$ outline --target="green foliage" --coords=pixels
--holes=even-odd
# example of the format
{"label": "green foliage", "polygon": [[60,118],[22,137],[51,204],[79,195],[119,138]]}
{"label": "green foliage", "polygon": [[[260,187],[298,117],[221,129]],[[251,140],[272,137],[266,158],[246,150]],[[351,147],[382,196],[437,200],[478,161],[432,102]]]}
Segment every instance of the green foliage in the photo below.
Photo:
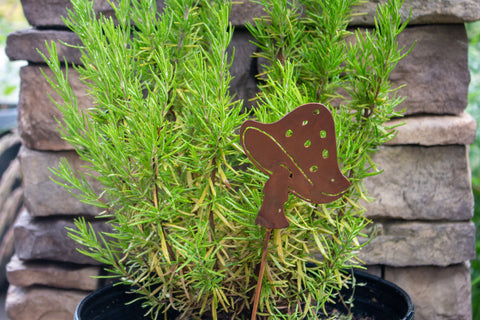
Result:
{"label": "green foliage", "polygon": [[[469,88],[469,101],[467,111],[478,121],[480,118],[480,22],[474,22],[466,25],[470,43],[469,44],[469,66],[471,73],[471,80]],[[470,146],[470,157],[472,172],[472,178],[474,185],[479,186],[480,184],[480,147],[478,143],[476,143]],[[480,134],[477,130],[476,141],[479,141]]]}
{"label": "green foliage", "polygon": [[[234,29],[227,23],[231,2],[199,0],[168,0],[163,13],[157,14],[154,0],[122,0],[113,5],[118,23],[104,16],[96,17],[91,0],[72,0],[73,8],[65,22],[81,38],[82,64],[76,68],[95,102],[91,109],[79,112],[78,101],[68,83],[68,68],[62,70],[53,44],[49,46],[50,58],[46,59],[55,76],[49,80],[64,102],[57,104],[63,114],[62,135],[88,164],[83,174],[75,172],[65,160],[54,171],[60,183],[85,202],[103,209],[101,216],[107,219],[112,232],[96,233],[85,219],[78,219],[70,236],[82,245],[81,252],[105,264],[110,277],[118,277],[121,282],[135,286],[151,318],[160,318],[165,308],[176,308],[184,318],[197,318],[204,313],[215,319],[222,313],[234,320],[248,316],[257,276],[256,268],[261,259],[264,231],[253,222],[262,201],[262,189],[267,177],[249,164],[239,145],[237,130],[247,117],[253,116],[263,122],[276,121],[301,104],[314,101],[324,102],[333,112],[337,131],[338,153],[342,171],[353,183],[345,196],[331,204],[314,206],[292,195],[286,205],[290,228],[274,231],[270,242],[259,313],[263,318],[280,319],[316,318],[324,303],[351,281],[342,271],[357,265],[356,254],[368,236],[361,233],[368,223],[358,200],[369,199],[361,179],[379,173],[369,156],[378,146],[392,137],[392,129],[382,124],[398,112],[393,111],[401,102],[388,80],[389,73],[408,50],[397,48],[396,37],[404,28],[398,11],[402,2],[389,1],[378,8],[377,26],[373,31],[349,33],[346,29],[356,1],[261,1],[267,14],[249,26],[259,48],[258,57],[265,60],[260,78],[264,82],[252,115],[241,113],[243,102],[234,100],[229,91],[231,58],[225,53]],[[87,178],[94,178],[103,186],[100,192],[89,185]]]}
{"label": "green foliage", "polygon": [[471,261],[471,269],[472,291],[472,311],[473,315],[472,319],[476,320],[480,319],[480,261],[479,257],[480,249],[480,241],[477,239],[480,239],[479,229],[480,223],[480,189],[478,184],[476,184],[473,189],[475,205],[474,212],[474,216],[473,220],[475,224],[476,228],[476,258]]}
{"label": "green foliage", "polygon": [[[469,156],[472,173],[472,180],[475,206],[473,219],[477,228],[476,236],[477,240],[476,246],[477,258],[471,261],[472,277],[472,303],[473,319],[480,319],[480,243],[478,239],[480,239],[480,175],[480,146],[478,143],[480,133],[477,131],[476,141],[470,148]],[[467,110],[478,122],[480,119],[480,33],[480,22],[472,23],[466,25],[469,38],[469,66],[471,73],[471,81],[469,89],[469,102]]]}

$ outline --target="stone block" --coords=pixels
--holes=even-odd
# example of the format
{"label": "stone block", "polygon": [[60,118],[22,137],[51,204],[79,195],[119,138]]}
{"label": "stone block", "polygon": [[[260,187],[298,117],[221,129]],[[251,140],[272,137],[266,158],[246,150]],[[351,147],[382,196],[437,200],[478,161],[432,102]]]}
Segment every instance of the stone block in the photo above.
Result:
{"label": "stone block", "polygon": [[[52,73],[48,67],[27,66],[22,68],[20,73],[21,83],[19,105],[19,129],[23,145],[33,149],[44,150],[71,150],[72,148],[69,144],[62,139],[58,131],[58,124],[56,119],[61,119],[61,114],[49,97],[49,95],[59,103],[61,98],[56,94],[43,75],[42,69],[48,77],[52,77]],[[73,92],[76,94],[79,108],[84,110],[92,106],[92,101],[85,91],[86,87],[79,79],[79,75],[73,68],[69,68],[69,79]]]}
{"label": "stone block", "polygon": [[50,45],[51,41],[55,42],[59,60],[62,62],[68,61],[67,62],[76,64],[80,64],[80,51],[76,48],[67,45],[80,46],[81,42],[76,34],[70,31],[58,30],[40,30],[31,28],[14,32],[8,35],[7,42],[6,53],[10,60],[25,60],[36,63],[44,63],[44,59],[42,57],[37,51],[38,48],[45,56],[49,57],[48,51],[46,47],[46,42]]}
{"label": "stone block", "polygon": [[71,290],[67,290],[39,287],[23,288],[15,286],[10,286],[8,290],[6,301],[6,311],[9,320],[69,320],[73,319],[75,309],[78,304],[87,294],[86,292]]}
{"label": "stone block", "polygon": [[[455,0],[451,1],[433,0],[424,1],[406,0],[401,12],[404,21],[407,18],[411,8],[412,12],[411,24],[452,23],[459,23],[478,20],[480,19],[480,4],[475,0]],[[68,0],[22,0],[25,17],[32,26],[50,27],[55,26],[64,26],[61,16],[66,16],[67,11],[66,8],[72,8]],[[254,17],[262,14],[260,6],[247,0],[233,4],[230,20],[233,24],[239,26],[243,25]],[[351,24],[360,25],[373,25],[376,6],[379,2],[384,3],[385,0],[379,1],[371,1],[359,7],[356,11],[364,14],[355,17]],[[108,16],[112,15],[112,11],[105,0],[94,2],[94,7],[96,11]],[[157,0],[159,11],[163,6],[163,1]]]}
{"label": "stone block", "polygon": [[385,267],[385,279],[395,283],[407,292],[411,297],[415,306],[415,320],[472,320],[471,297],[470,267],[468,263],[461,263],[461,264],[445,267],[436,267],[430,266],[411,268],[397,268]]}
{"label": "stone block", "polygon": [[392,140],[386,143],[386,145],[417,145],[428,146],[453,145],[457,144],[464,145],[474,144],[476,132],[476,121],[472,116],[465,112],[458,115],[446,115],[438,116],[434,115],[426,116],[415,116],[402,118],[389,121],[386,125],[393,126],[402,125],[396,128],[397,134]]}
{"label": "stone block", "polygon": [[378,221],[371,226],[370,233],[374,238],[360,251],[359,258],[367,265],[386,265],[395,267],[414,266],[447,266],[475,258],[475,225],[470,222],[412,222]]}
{"label": "stone block", "polygon": [[399,109],[407,108],[405,114],[418,114],[422,113],[441,114],[460,114],[466,108],[468,101],[468,86],[470,77],[468,66],[468,40],[464,24],[457,25],[438,25],[420,26],[408,28],[398,36],[399,46],[409,48],[416,42],[415,46],[409,55],[400,61],[390,76],[393,87],[406,86],[398,90],[399,95],[407,98],[400,106]]}
{"label": "stone block", "polygon": [[[97,215],[101,210],[93,206],[84,203],[68,192],[60,185],[51,179],[57,179],[49,169],[57,167],[62,158],[66,159],[70,164],[73,170],[80,170],[86,163],[80,160],[75,151],[47,152],[37,151],[22,147],[19,154],[23,175],[25,204],[32,216],[73,215]],[[92,187],[100,193],[101,187],[94,179],[87,176],[87,180],[91,183]],[[81,171],[85,173],[86,169]]]}
{"label": "stone block", "polygon": [[[61,17],[67,17],[67,10],[72,10],[72,5],[69,0],[21,0],[25,17],[30,25],[45,28],[63,26],[65,25]],[[107,0],[95,0],[93,6],[94,10],[98,13],[108,17],[112,16],[114,13]],[[157,1],[157,10],[160,11],[163,6],[163,1]]]}
{"label": "stone block", "polygon": [[474,205],[468,159],[467,148],[461,145],[427,147],[407,146],[381,147],[372,158],[378,169],[384,171],[378,175],[365,179],[365,185],[370,195],[375,198],[374,202],[364,204],[367,210],[367,215],[371,217],[416,220],[445,220],[464,221],[472,218]]}
{"label": "stone block", "polygon": [[64,289],[72,289],[92,291],[98,288],[98,280],[92,277],[100,275],[101,267],[87,266],[82,266],[70,264],[53,263],[41,261],[21,261],[17,256],[13,256],[6,269],[9,284],[20,287],[29,287],[35,285],[41,285],[49,287]]}
{"label": "stone block", "polygon": [[[14,227],[15,245],[16,254],[20,260],[39,260],[54,261],[81,264],[101,265],[100,263],[80,253],[77,249],[82,247],[73,240],[69,238],[67,228],[71,228],[75,229],[73,219],[65,218],[32,218],[27,211],[23,211],[20,215]],[[93,228],[98,231],[111,231],[108,225],[101,220],[96,220],[91,222]]]}
{"label": "stone block", "polygon": [[[406,21],[411,11],[410,25],[423,24],[432,24],[459,23],[480,20],[480,3],[475,0],[454,0],[450,1],[438,0],[428,0],[424,1],[410,0],[405,0],[403,6],[400,11],[403,21]],[[385,3],[386,0],[368,1],[358,7],[357,12],[364,12],[365,14],[357,16],[353,20],[352,24],[371,25],[374,23],[375,10],[378,3]]]}

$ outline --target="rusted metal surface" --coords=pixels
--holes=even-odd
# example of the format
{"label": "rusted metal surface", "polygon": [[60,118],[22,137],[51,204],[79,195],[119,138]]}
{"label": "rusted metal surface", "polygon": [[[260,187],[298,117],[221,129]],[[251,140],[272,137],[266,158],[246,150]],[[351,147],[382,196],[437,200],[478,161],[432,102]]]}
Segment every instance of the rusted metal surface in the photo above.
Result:
{"label": "rusted metal surface", "polygon": [[317,103],[308,103],[300,106],[278,121],[270,124],[266,124],[251,120],[246,121],[241,127],[240,136],[241,143],[249,159],[261,170],[270,176],[264,187],[264,197],[262,205],[257,216],[256,223],[268,229],[279,229],[288,227],[289,223],[284,212],[284,204],[288,199],[288,194],[291,193],[307,201],[317,204],[332,202],[340,197],[351,184],[339,169],[336,148],[335,128],[332,114],[324,105]]}

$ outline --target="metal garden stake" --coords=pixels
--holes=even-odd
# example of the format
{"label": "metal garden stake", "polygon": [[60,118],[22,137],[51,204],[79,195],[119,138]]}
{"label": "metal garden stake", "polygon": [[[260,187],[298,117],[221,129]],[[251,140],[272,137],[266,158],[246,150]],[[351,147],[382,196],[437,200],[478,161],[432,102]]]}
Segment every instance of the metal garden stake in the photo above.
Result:
{"label": "metal garden stake", "polygon": [[272,229],[281,229],[290,226],[284,211],[284,205],[288,198],[289,192],[304,200],[316,204],[329,203],[341,197],[350,184],[348,180],[339,170],[337,157],[334,121],[331,113],[324,105],[317,103],[308,103],[298,107],[276,122],[270,124],[266,124],[251,120],[244,122],[240,131],[240,141],[249,159],[262,171],[270,177],[263,188],[264,196],[263,201],[255,222],[266,228],[266,233],[251,319],[256,318],[269,241]]}

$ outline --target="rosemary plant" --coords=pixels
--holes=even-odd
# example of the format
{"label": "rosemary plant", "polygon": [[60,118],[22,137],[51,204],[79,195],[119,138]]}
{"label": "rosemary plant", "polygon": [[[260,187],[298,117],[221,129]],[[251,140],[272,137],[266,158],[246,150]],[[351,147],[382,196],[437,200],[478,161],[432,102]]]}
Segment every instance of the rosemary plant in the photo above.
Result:
{"label": "rosemary plant", "polygon": [[[347,27],[353,15],[354,7],[361,1],[259,0],[268,15],[256,19],[248,28],[253,35],[260,50],[255,55],[263,62],[260,77],[264,82],[259,97],[259,106],[254,112],[259,121],[267,123],[276,121],[299,105],[314,101],[324,103],[332,110],[336,126],[338,157],[342,172],[353,184],[342,198],[332,203],[313,208],[301,204],[294,198],[285,206],[295,213],[288,218],[294,221],[291,227],[280,231],[276,229],[277,244],[303,244],[303,248],[295,253],[296,260],[315,263],[307,272],[303,265],[297,269],[297,291],[294,283],[284,292],[295,293],[287,299],[302,302],[296,304],[296,312],[306,314],[315,319],[318,308],[348,282],[348,276],[341,272],[358,264],[357,253],[371,236],[362,233],[369,222],[363,215],[365,210],[360,204],[360,200],[371,201],[363,182],[365,178],[380,173],[370,157],[377,147],[394,137],[394,128],[383,125],[388,120],[402,115],[395,110],[404,99],[397,96],[388,79],[391,72],[400,60],[412,49],[398,48],[397,37],[406,28],[407,22],[402,23],[399,10],[404,2],[392,0],[378,6],[374,29],[349,31]],[[276,303],[274,295],[265,295],[264,310]],[[279,251],[276,256],[283,257],[284,253]],[[309,260],[314,253],[316,261]]]}
{"label": "rosemary plant", "polygon": [[[80,113],[78,102],[68,82],[68,64],[62,70],[53,42],[49,47],[50,58],[44,57],[54,74],[49,81],[62,99],[57,105],[64,117],[60,122],[62,135],[76,150],[88,167],[82,172],[75,172],[65,160],[53,171],[62,185],[82,200],[104,210],[100,215],[111,227],[111,233],[97,233],[85,218],[79,218],[70,236],[81,245],[80,251],[106,265],[108,276],[130,285],[141,295],[146,314],[158,320],[166,309],[176,309],[181,319],[194,319],[205,315],[214,319],[240,319],[249,317],[265,232],[254,223],[262,198],[262,189],[267,177],[249,164],[239,144],[238,127],[250,116],[264,122],[276,121],[301,104],[315,101],[325,103],[334,113],[341,170],[353,184],[345,196],[331,204],[314,206],[291,196],[285,207],[291,227],[274,231],[267,259],[266,273],[259,306],[259,316],[271,319],[317,318],[325,302],[337,295],[338,290],[350,283],[350,276],[342,272],[357,264],[356,253],[361,247],[362,231],[368,223],[358,199],[369,199],[361,180],[378,172],[370,157],[375,148],[392,137],[392,129],[382,124],[397,114],[394,109],[403,100],[396,97],[388,79],[389,73],[406,52],[398,47],[396,38],[406,25],[401,23],[399,11],[402,1],[390,1],[379,7],[376,27],[371,31],[346,31],[356,0],[304,1],[262,0],[266,15],[247,27],[257,39],[259,61],[263,61],[258,106],[249,114],[242,112],[243,102],[235,100],[229,89],[231,57],[226,54],[234,31],[228,20],[232,2],[223,0],[166,0],[163,12],[157,13],[155,0],[121,0],[111,3],[116,20],[95,13],[90,0],[72,0],[73,7],[64,23],[81,38],[82,64],[75,67],[94,101],[94,107]],[[103,186],[100,193],[89,184],[89,179],[95,179]]]}

